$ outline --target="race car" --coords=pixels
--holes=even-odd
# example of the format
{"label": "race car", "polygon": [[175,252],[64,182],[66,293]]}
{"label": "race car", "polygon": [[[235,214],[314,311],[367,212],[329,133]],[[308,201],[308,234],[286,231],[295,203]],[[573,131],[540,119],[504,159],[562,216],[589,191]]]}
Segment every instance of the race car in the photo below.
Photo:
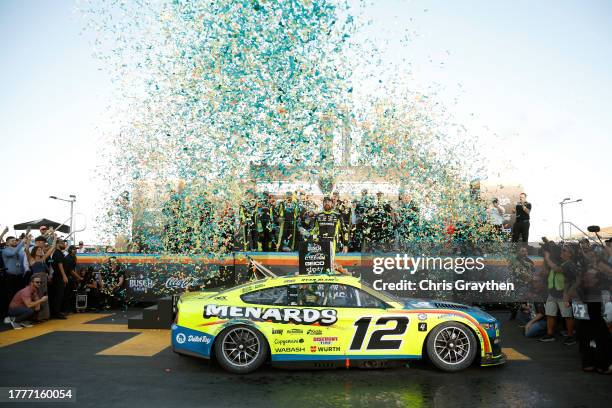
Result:
{"label": "race car", "polygon": [[172,329],[172,348],[176,353],[216,360],[221,367],[233,373],[250,373],[269,361],[273,366],[326,368],[349,367],[379,368],[428,357],[435,366],[444,371],[453,372],[467,368],[477,359],[481,366],[497,365],[505,362],[505,356],[501,351],[500,324],[496,319],[478,308],[454,303],[425,300],[401,300],[389,294],[376,290],[360,279],[352,276],[320,275],[290,275],[251,282],[220,292],[187,293],[182,295],[177,304],[177,314]]}

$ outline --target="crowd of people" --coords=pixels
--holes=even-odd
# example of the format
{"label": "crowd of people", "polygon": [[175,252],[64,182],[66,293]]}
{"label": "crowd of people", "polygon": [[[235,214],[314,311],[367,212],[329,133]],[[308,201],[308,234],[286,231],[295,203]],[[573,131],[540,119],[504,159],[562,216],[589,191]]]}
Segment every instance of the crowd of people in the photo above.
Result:
{"label": "crowd of people", "polygon": [[570,346],[578,343],[582,361],[582,369],[586,372],[612,373],[612,238],[596,244],[585,238],[578,243],[558,243],[544,239],[541,245],[541,254],[544,263],[541,271],[537,273],[533,262],[529,257],[525,247],[519,251],[519,261],[527,270],[536,275],[536,282],[546,289],[547,295],[546,301],[521,304],[516,315],[526,337],[536,338],[541,342],[548,343],[557,341],[557,335],[561,334],[563,345]]}
{"label": "crowd of people", "polygon": [[87,294],[88,306],[95,308],[115,305],[125,297],[125,275],[123,270],[112,256],[101,272],[96,272],[91,268],[82,268],[78,266],[78,254],[85,252],[81,241],[78,246],[70,245],[51,228],[41,225],[38,236],[33,239],[30,229],[19,237],[7,236],[8,227],[3,230],[0,236],[1,255],[0,260],[0,318],[15,329],[31,326],[32,321],[44,321],[50,319],[66,319],[66,314],[77,310],[77,297],[78,293]]}
{"label": "crowd of people", "polygon": [[229,252],[237,251],[282,252],[297,251],[301,242],[321,239],[331,241],[338,252],[359,252],[372,248],[390,250],[402,248],[407,242],[462,241],[478,242],[495,240],[528,242],[531,203],[527,202],[525,193],[521,193],[515,207],[511,210],[516,220],[512,228],[509,224],[509,216],[496,198],[487,204],[476,199],[469,207],[477,214],[469,216],[463,214],[449,216],[449,211],[442,211],[428,197],[422,202],[417,203],[408,193],[400,193],[396,200],[389,200],[381,191],[372,197],[365,188],[358,199],[342,198],[337,191],[323,199],[321,207],[309,195],[298,192],[288,192],[281,198],[267,192],[258,193],[247,189],[245,198],[236,209],[228,204],[220,215],[214,211],[211,202],[204,197],[186,197],[174,191],[161,212],[164,216],[162,237],[163,251],[173,253]]}

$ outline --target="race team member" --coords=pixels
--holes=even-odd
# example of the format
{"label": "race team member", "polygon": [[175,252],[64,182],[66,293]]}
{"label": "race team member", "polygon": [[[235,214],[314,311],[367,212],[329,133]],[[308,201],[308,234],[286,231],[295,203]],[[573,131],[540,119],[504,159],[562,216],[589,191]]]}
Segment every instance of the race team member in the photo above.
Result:
{"label": "race team member", "polygon": [[276,245],[276,251],[279,251],[287,249],[291,251],[296,251],[298,224],[300,212],[298,203],[293,200],[293,193],[287,191],[286,193],[285,201],[280,202],[277,208],[278,220],[279,224],[278,239]]}
{"label": "race team member", "polygon": [[[324,197],[323,204],[324,211],[320,213],[316,216],[312,234],[315,240],[319,240],[330,243],[332,254],[335,254],[337,244],[341,239],[343,235],[342,224],[339,216],[333,209],[333,200],[329,197]],[[348,248],[344,246],[343,252],[348,252]]]}
{"label": "race team member", "polygon": [[342,200],[340,198],[339,192],[335,191],[333,194],[334,207],[339,215],[341,220],[342,226],[343,231],[342,240],[343,249],[349,247],[351,239],[352,225],[352,206],[350,202]]}
{"label": "race team member", "polygon": [[264,251],[268,252],[272,250],[272,246],[274,226],[275,217],[274,204],[274,199],[268,192],[264,192],[258,201],[255,208],[254,224],[256,228],[256,233],[257,251],[261,252]]}
{"label": "race team member", "polygon": [[255,213],[256,203],[254,197],[254,193],[252,189],[248,189],[246,192],[246,199],[241,204],[239,209],[240,227],[240,246],[243,251],[248,251],[254,249],[256,240],[256,232],[254,226]]}

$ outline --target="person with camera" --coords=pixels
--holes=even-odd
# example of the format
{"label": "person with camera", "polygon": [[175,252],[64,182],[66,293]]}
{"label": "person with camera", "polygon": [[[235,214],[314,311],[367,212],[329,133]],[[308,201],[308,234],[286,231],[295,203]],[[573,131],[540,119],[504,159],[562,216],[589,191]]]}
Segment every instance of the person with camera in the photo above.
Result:
{"label": "person with camera", "polygon": [[545,305],[545,312],[547,321],[546,330],[546,335],[539,339],[542,342],[548,342],[555,341],[555,328],[558,311],[565,320],[567,334],[564,339],[563,344],[568,346],[577,343],[574,334],[574,320],[570,301],[569,290],[575,282],[578,274],[578,269],[576,265],[573,261],[574,255],[573,249],[569,245],[565,245],[560,248],[558,259],[555,255],[551,245],[551,250],[546,249],[544,252],[544,259],[545,267],[548,271],[547,281],[548,295]]}
{"label": "person with camera", "polygon": [[531,203],[527,202],[525,193],[521,193],[519,196],[519,200],[516,204],[515,209],[513,209],[513,213],[517,215],[512,230],[512,242],[519,242],[519,238],[523,242],[528,242],[529,235],[530,221],[530,214],[532,207]]}
{"label": "person with camera", "polygon": [[489,209],[489,219],[494,231],[495,235],[499,236],[502,234],[504,219],[505,210],[499,203],[498,198],[493,198],[491,202],[491,206]]}

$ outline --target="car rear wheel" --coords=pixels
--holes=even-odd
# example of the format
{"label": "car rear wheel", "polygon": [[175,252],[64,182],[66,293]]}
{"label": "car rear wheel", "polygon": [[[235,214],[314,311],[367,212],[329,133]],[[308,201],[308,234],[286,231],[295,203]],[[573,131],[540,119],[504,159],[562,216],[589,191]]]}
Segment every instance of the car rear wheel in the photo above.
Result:
{"label": "car rear wheel", "polygon": [[430,359],[435,366],[443,371],[452,372],[462,370],[470,366],[473,362],[476,356],[477,348],[476,338],[470,329],[462,323],[456,322],[446,322],[435,327],[428,337],[427,344],[427,352]]}
{"label": "car rear wheel", "polygon": [[218,362],[222,367],[228,371],[239,374],[247,374],[259,368],[265,362],[268,352],[267,343],[264,336],[255,328],[243,325],[229,327],[222,332],[215,343],[215,355]]}

